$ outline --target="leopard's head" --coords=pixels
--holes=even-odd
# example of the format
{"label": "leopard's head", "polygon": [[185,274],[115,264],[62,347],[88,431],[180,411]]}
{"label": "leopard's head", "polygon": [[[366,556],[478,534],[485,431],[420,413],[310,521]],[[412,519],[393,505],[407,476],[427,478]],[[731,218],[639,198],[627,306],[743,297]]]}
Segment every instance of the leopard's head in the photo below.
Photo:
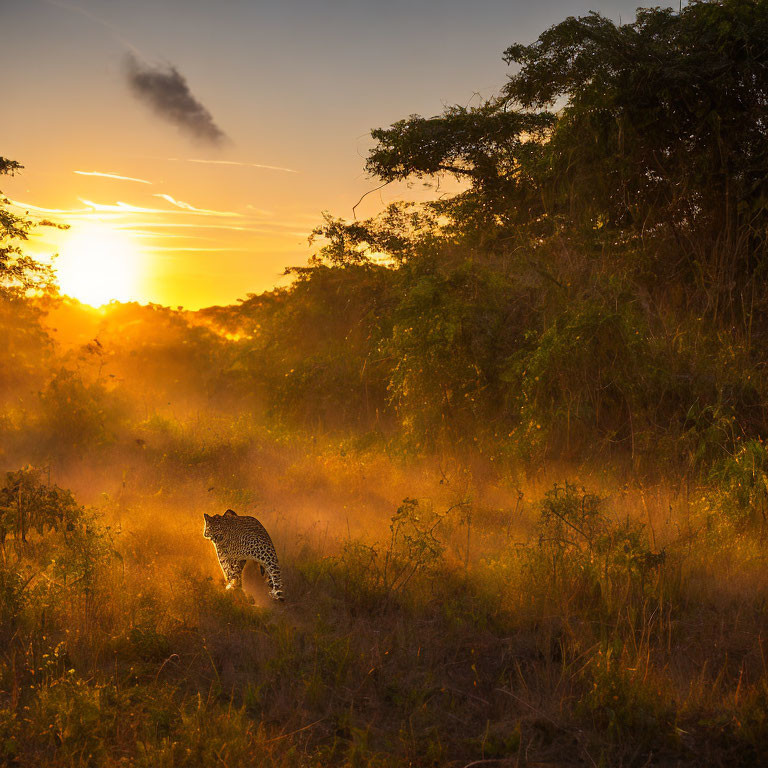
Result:
{"label": "leopard's head", "polygon": [[223,539],[222,520],[223,519],[221,515],[216,515],[212,516],[204,513],[204,537],[215,543],[219,542]]}
{"label": "leopard's head", "polygon": [[222,515],[209,515],[204,512],[204,537],[209,539],[215,543],[222,541],[224,537],[224,532],[229,518],[238,516],[233,510],[229,509]]}

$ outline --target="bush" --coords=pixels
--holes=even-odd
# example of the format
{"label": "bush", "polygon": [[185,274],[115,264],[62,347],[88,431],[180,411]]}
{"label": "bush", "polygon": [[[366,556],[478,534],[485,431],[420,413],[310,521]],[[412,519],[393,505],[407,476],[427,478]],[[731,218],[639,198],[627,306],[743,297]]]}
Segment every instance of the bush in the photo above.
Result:
{"label": "bush", "polygon": [[57,531],[63,527],[71,531],[82,515],[82,509],[77,505],[71,492],[43,482],[44,469],[29,468],[7,473],[4,484],[0,491],[0,546],[5,550],[6,539],[10,534],[19,542],[26,543],[26,535],[33,528],[41,537],[46,530]]}
{"label": "bush", "polygon": [[757,525],[764,527],[768,521],[768,452],[763,441],[753,439],[742,442],[732,456],[718,462],[709,473],[709,480],[716,486],[710,493],[710,499],[713,507],[720,509],[727,518],[738,526]]}
{"label": "bush", "polygon": [[410,599],[416,598],[422,586],[444,565],[443,556],[445,545],[436,535],[446,515],[435,511],[431,505],[406,497],[391,519],[389,528],[390,534],[387,544],[367,544],[360,541],[347,541],[341,554],[326,562],[327,574],[343,587],[345,598],[373,612],[385,612],[408,595]]}
{"label": "bush", "polygon": [[126,424],[129,411],[126,401],[115,392],[109,390],[98,381],[89,383],[72,370],[61,369],[40,394],[40,406],[39,437],[49,456],[62,458],[114,442],[120,431]]}
{"label": "bush", "polygon": [[604,501],[595,494],[567,482],[562,486],[556,484],[548,491],[539,506],[538,536],[536,542],[523,550],[523,561],[531,576],[535,592],[546,585],[546,594],[554,596],[565,608],[604,616],[611,615],[620,605],[632,610],[640,610],[646,597],[646,592],[656,581],[654,575],[666,559],[665,553],[651,553],[643,525],[633,520],[614,521],[606,512]]}
{"label": "bush", "polygon": [[627,743],[632,743],[638,749],[660,751],[676,741],[675,725],[675,710],[660,692],[652,689],[636,667],[628,669],[632,665],[611,647],[604,646],[597,651],[583,670],[581,677],[585,690],[576,708],[578,715],[587,720],[595,731],[604,735],[615,750],[624,748]]}
{"label": "bush", "polygon": [[513,357],[505,375],[510,384],[511,406],[519,412],[520,426],[516,437],[522,443],[557,453],[568,453],[589,444],[595,435],[601,440],[634,447],[635,432],[646,426],[645,401],[654,397],[643,389],[653,382],[649,374],[656,366],[648,327],[626,296],[618,296],[615,302],[600,298],[588,298],[567,308],[552,325],[539,335],[531,331],[529,345]]}

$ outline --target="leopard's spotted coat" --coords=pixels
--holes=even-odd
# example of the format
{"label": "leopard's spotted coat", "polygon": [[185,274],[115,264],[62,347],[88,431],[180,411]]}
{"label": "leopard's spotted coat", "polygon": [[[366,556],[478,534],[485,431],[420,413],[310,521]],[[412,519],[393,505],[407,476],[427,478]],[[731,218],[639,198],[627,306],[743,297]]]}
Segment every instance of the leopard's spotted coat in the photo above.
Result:
{"label": "leopard's spotted coat", "polygon": [[264,526],[255,517],[238,515],[232,510],[227,510],[224,515],[204,515],[205,522],[204,535],[214,543],[219,561],[227,583],[227,589],[241,585],[242,573],[247,560],[254,560],[260,565],[262,576],[266,575],[270,588],[270,597],[280,601],[284,600],[280,569],[274,545]]}

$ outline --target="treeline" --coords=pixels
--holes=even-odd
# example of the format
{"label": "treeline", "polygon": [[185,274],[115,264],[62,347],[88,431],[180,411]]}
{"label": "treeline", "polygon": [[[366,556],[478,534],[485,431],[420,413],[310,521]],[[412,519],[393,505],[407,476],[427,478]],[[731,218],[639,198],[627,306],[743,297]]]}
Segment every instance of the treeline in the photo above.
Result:
{"label": "treeline", "polygon": [[489,452],[526,458],[613,455],[644,463],[672,460],[695,472],[738,450],[738,442],[766,435],[768,309],[766,233],[768,215],[768,3],[749,0],[689,3],[684,10],[641,9],[633,23],[619,25],[597,14],[567,20],[549,29],[532,45],[512,45],[503,56],[515,68],[501,94],[476,107],[453,107],[433,118],[411,117],[376,131],[366,170],[383,182],[451,175],[465,182],[463,193],[424,205],[396,204],[373,220],[347,222],[329,217],[315,233],[321,246],[309,266],[290,270],[296,279],[289,289],[250,297],[239,306],[200,312],[213,327],[242,336],[231,374],[262,389],[271,409],[288,419],[393,433],[419,451],[438,444],[479,444]]}

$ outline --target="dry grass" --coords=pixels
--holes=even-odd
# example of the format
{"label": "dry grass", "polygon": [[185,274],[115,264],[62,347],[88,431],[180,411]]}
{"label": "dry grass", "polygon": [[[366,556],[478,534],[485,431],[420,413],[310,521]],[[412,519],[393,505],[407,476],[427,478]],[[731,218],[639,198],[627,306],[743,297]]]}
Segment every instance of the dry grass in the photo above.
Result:
{"label": "dry grass", "polygon": [[[546,541],[560,529],[542,527],[542,500],[564,467],[533,478],[470,474],[454,462],[433,460],[407,467],[376,452],[346,452],[260,435],[233,456],[225,441],[153,446],[151,436],[117,474],[97,462],[69,477],[53,477],[95,504],[110,546],[94,556],[94,580],[78,580],[67,546],[56,531],[7,544],[6,567],[30,578],[17,605],[5,594],[0,746],[6,762],[17,765],[466,765],[478,759],[511,765],[756,765],[768,746],[765,651],[767,581],[762,530],[711,520],[712,496],[667,485],[624,487],[601,475],[586,472],[577,482],[600,492],[601,529],[612,543],[565,542],[562,558]],[[246,572],[246,593],[226,593],[211,544],[202,538],[202,515],[226,506],[259,516],[273,535],[283,566],[288,603],[274,606],[255,569]],[[435,552],[420,548],[435,517]],[[400,508],[401,524],[393,545],[390,519]],[[664,562],[641,559],[664,550]],[[58,558],[60,572],[53,576],[50,555]],[[639,538],[620,538],[627,525]]]}

